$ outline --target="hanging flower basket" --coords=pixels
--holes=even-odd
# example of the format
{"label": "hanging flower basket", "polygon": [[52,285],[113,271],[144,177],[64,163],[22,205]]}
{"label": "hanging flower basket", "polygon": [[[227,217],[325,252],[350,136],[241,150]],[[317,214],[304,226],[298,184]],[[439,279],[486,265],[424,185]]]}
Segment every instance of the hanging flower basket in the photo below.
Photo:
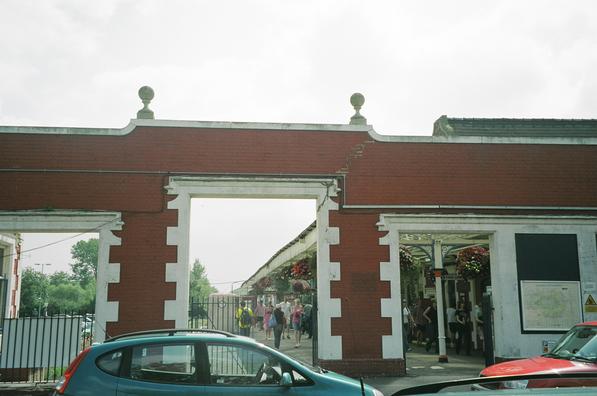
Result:
{"label": "hanging flower basket", "polygon": [[280,294],[286,292],[289,288],[289,281],[291,278],[291,266],[286,266],[288,267],[281,268],[272,275],[272,285],[275,290]]}
{"label": "hanging flower basket", "polygon": [[402,246],[399,250],[400,258],[400,267],[401,271],[409,272],[413,270],[415,268],[412,255],[408,249],[403,247]]}
{"label": "hanging flower basket", "polygon": [[277,281],[288,281],[293,278],[292,277],[292,266],[288,266],[278,270],[273,276],[274,280],[274,282]]}
{"label": "hanging flower basket", "polygon": [[313,274],[311,270],[311,267],[307,259],[304,259],[293,264],[291,268],[291,278],[296,279],[308,280],[313,278]]}
{"label": "hanging flower basket", "polygon": [[256,283],[252,285],[252,290],[254,294],[262,294],[266,289],[272,285],[272,280],[269,276],[265,276],[265,277],[260,278]]}
{"label": "hanging flower basket", "polygon": [[292,288],[293,292],[298,293],[302,293],[306,292],[310,290],[310,283],[305,280],[293,280],[292,282],[291,280]]}
{"label": "hanging flower basket", "polygon": [[456,268],[458,275],[465,279],[483,279],[490,276],[490,258],[488,249],[478,246],[464,248],[459,252],[456,260],[457,266]]}

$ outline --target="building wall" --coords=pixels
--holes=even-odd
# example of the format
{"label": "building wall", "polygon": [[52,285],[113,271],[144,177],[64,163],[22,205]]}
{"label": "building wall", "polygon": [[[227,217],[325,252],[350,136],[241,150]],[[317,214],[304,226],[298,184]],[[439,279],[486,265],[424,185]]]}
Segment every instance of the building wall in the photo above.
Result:
{"label": "building wall", "polygon": [[1,298],[4,298],[3,317],[9,318],[13,318],[17,317],[20,303],[20,280],[21,276],[20,259],[20,239],[18,234],[11,234],[5,233],[0,235],[0,246],[3,250],[3,255],[0,259],[0,263],[2,266],[1,274],[6,280],[6,289],[2,291],[6,294]]}
{"label": "building wall", "polygon": [[[330,367],[353,373],[404,373],[404,361],[398,356],[401,346],[387,353],[392,336],[401,334],[393,319],[386,314],[400,299],[391,267],[391,246],[380,243],[386,234],[377,227],[383,213],[421,213],[594,214],[597,207],[597,144],[577,145],[572,140],[556,144],[539,144],[538,140],[520,141],[516,144],[490,139],[475,143],[445,139],[414,139],[392,142],[381,141],[366,131],[341,127],[277,129],[242,127],[217,128],[184,126],[152,126],[134,126],[129,133],[42,133],[34,129],[0,134],[0,183],[5,187],[0,198],[0,211],[75,209],[120,212],[124,226],[114,233],[121,245],[109,247],[109,263],[119,264],[120,274],[108,284],[107,299],[118,303],[118,322],[108,322],[106,329],[109,335],[147,328],[174,327],[175,321],[165,319],[166,302],[178,299],[177,284],[168,277],[168,265],[181,257],[176,245],[170,244],[168,231],[179,226],[179,210],[167,203],[177,198],[165,190],[170,177],[178,175],[315,176],[338,177],[341,190],[336,199],[339,211],[330,211],[329,226],[337,229],[338,242],[330,243],[330,276],[330,299],[338,299],[340,315],[331,319],[330,340],[341,340],[340,351],[329,354],[340,357],[323,361]],[[595,279],[595,270],[587,263],[582,276]],[[506,327],[499,329],[500,337],[511,337],[514,333]],[[508,260],[501,260],[505,277],[509,274]],[[590,261],[594,258],[586,247],[581,252]],[[589,235],[581,238],[588,247]],[[500,346],[504,354],[511,353]]]}

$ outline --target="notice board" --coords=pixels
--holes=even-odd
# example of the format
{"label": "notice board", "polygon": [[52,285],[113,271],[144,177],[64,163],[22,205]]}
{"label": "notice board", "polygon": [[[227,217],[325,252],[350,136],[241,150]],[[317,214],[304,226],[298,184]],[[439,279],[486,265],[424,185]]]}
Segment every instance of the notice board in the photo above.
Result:
{"label": "notice board", "polygon": [[576,281],[540,281],[522,280],[520,284],[523,330],[526,331],[566,331],[574,325],[582,321],[580,286],[580,282]]}

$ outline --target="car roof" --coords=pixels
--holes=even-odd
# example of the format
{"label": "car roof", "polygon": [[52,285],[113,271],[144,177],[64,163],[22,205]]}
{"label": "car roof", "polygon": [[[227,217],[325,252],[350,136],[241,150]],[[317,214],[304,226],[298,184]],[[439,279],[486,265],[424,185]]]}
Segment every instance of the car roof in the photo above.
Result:
{"label": "car roof", "polygon": [[115,337],[109,338],[103,343],[94,345],[97,349],[114,349],[114,347],[121,347],[142,344],[148,344],[164,342],[169,343],[200,342],[221,342],[225,340],[229,343],[256,345],[261,345],[260,343],[251,338],[232,334],[227,332],[215,330],[195,329],[162,329],[158,330],[144,331],[124,334]]}

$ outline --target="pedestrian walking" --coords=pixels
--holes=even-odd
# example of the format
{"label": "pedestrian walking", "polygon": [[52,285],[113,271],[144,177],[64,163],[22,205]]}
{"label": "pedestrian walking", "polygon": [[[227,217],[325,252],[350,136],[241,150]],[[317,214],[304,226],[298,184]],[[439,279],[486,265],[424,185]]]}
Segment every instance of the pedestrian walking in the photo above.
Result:
{"label": "pedestrian walking", "polygon": [[450,333],[450,347],[454,347],[458,332],[457,331],[458,327],[458,323],[456,319],[456,309],[451,302],[446,311],[448,326]]}
{"label": "pedestrian walking", "polygon": [[409,345],[409,340],[408,340],[413,321],[412,315],[410,309],[408,308],[407,301],[403,299],[403,307],[402,311],[403,319],[403,348],[405,352],[412,350]]}
{"label": "pedestrian walking", "polygon": [[302,325],[302,329],[303,333],[307,333],[308,339],[312,339],[312,332],[313,328],[312,323],[312,305],[310,304],[305,304],[303,308]]}
{"label": "pedestrian walking", "polygon": [[273,313],[274,309],[273,304],[272,306],[271,300],[266,308],[265,306],[263,319],[264,321],[264,327],[266,335],[266,340],[270,340],[272,337],[272,328],[270,325],[270,319]]}
{"label": "pedestrian walking", "polygon": [[427,321],[427,335],[426,350],[428,353],[434,343],[435,345],[435,352],[438,353],[439,352],[438,337],[437,312],[436,303],[435,299],[431,299],[431,305],[424,312],[424,316]]}
{"label": "pedestrian walking", "polygon": [[456,353],[459,355],[463,344],[464,343],[465,350],[467,355],[471,355],[471,336],[472,324],[470,318],[470,312],[466,308],[464,303],[460,302],[457,309],[456,314],[456,319],[458,323],[458,335],[456,345]]}
{"label": "pedestrian walking", "polygon": [[295,299],[294,304],[291,315],[291,321],[295,336],[295,348],[298,348],[300,345],[301,336],[302,332],[301,328],[301,324],[303,312],[303,307],[299,299]]}
{"label": "pedestrian walking", "polygon": [[252,326],[253,322],[253,318],[254,316],[251,308],[247,307],[245,301],[241,301],[240,306],[237,310],[236,315],[238,322],[240,331],[240,335],[250,337],[250,330]]}
{"label": "pedestrian walking", "polygon": [[[287,297],[283,303],[281,308],[284,314],[285,318],[289,319],[292,312],[292,305],[289,300],[291,300]],[[284,328],[283,337],[285,332],[286,335],[286,339],[290,339],[290,331],[291,325],[289,321],[285,324]]]}
{"label": "pedestrian walking", "polygon": [[273,328],[274,334],[274,347],[279,350],[280,348],[280,344],[284,329],[285,325],[286,319],[282,310],[282,303],[276,305],[276,307],[273,312],[273,317],[276,323]]}
{"label": "pedestrian walking", "polygon": [[255,314],[256,318],[255,327],[260,331],[264,330],[264,319],[265,307],[261,300],[258,300],[257,303],[255,310]]}
{"label": "pedestrian walking", "polygon": [[415,333],[415,337],[418,344],[421,344],[425,339],[427,332],[427,325],[428,321],[425,319],[424,312],[428,306],[421,293],[417,302],[415,310],[415,326],[416,324]]}

